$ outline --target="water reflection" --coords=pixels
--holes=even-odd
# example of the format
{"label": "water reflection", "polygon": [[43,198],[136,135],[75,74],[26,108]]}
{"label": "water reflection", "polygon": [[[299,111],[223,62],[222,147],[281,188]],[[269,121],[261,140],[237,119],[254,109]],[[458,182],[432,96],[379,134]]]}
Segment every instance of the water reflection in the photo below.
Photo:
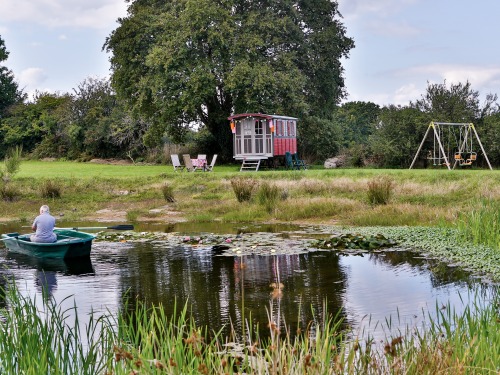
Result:
{"label": "water reflection", "polygon": [[[469,291],[479,284],[465,272],[441,265],[435,260],[422,259],[409,252],[396,252],[358,256],[348,256],[330,252],[318,252],[296,255],[262,256],[214,256],[210,250],[198,250],[180,246],[170,247],[160,243],[125,245],[121,251],[113,253],[112,259],[107,256],[114,245],[101,244],[102,248],[96,252],[97,265],[113,263],[120,275],[120,297],[128,291],[139,300],[163,305],[168,312],[172,312],[174,304],[181,305],[189,303],[192,315],[198,324],[206,324],[214,331],[231,324],[242,332],[242,324],[247,320],[259,325],[261,333],[266,333],[269,313],[282,324],[281,328],[294,333],[298,327],[303,328],[313,320],[319,320],[326,308],[331,315],[339,312],[351,326],[365,328],[363,321],[366,315],[372,315],[372,321],[383,321],[388,316],[399,314],[401,324],[422,324],[422,309],[434,311],[434,304],[451,302],[457,305],[457,312],[463,307],[462,298],[466,304]],[[271,283],[284,283],[281,297],[273,300]],[[436,273],[431,271],[441,267],[444,271]],[[396,328],[402,326],[395,323]]]}
{"label": "water reflection", "polygon": [[70,275],[75,275],[92,274],[94,271],[91,258],[71,259],[41,258],[34,257],[23,254],[20,254],[11,252],[7,252],[5,256],[5,261],[10,265],[15,265],[19,268],[34,269],[41,271],[59,273]]}
{"label": "water reflection", "polygon": [[[488,291],[489,286],[483,286],[466,272],[458,268],[448,266],[434,259],[424,259],[413,253],[398,251],[368,254],[363,256],[343,255],[333,252],[312,252],[298,255],[246,256],[218,256],[208,249],[194,249],[188,246],[173,246],[159,242],[137,243],[95,242],[89,261],[66,262],[62,260],[44,260],[0,251],[0,259],[7,266],[0,272],[12,275],[19,285],[26,285],[28,294],[39,294],[44,285],[56,300],[62,301],[69,296],[75,297],[63,302],[78,307],[80,317],[92,311],[114,313],[124,308],[124,296],[130,296],[129,309],[138,301],[163,305],[167,313],[172,313],[175,306],[189,305],[191,314],[199,325],[208,325],[210,330],[218,330],[224,327],[227,334],[231,323],[240,334],[246,319],[260,327],[260,332],[266,335],[269,316],[284,330],[294,333],[298,327],[304,328],[313,320],[320,320],[325,308],[333,315],[340,313],[355,330],[367,329],[365,316],[372,315],[372,321],[384,321],[389,316],[398,316],[393,328],[423,324],[423,310],[433,312],[435,304],[451,303],[459,312],[467,302],[470,292],[482,287]],[[279,294],[270,286],[281,282],[284,286]],[[4,297],[0,295],[0,306],[5,304]],[[245,229],[239,228],[234,233]]]}
{"label": "water reflection", "polygon": [[45,259],[41,258],[33,257],[23,254],[7,252],[4,259],[4,263],[11,271],[18,270],[33,270],[34,278],[34,283],[36,291],[40,293],[45,292],[48,296],[52,296],[57,289],[59,275],[64,276],[90,275],[94,274],[91,258],[74,259],[69,260],[50,258]]}

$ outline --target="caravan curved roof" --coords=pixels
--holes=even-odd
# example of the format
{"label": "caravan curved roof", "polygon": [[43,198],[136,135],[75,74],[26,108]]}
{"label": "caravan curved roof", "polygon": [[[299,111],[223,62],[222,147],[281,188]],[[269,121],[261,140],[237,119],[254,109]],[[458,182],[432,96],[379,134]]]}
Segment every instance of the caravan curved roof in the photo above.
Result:
{"label": "caravan curved roof", "polygon": [[297,118],[293,117],[277,115],[273,115],[258,113],[245,113],[241,114],[236,114],[232,116],[228,117],[228,120],[237,120],[250,117],[260,118],[269,119],[267,120],[274,119],[293,120],[297,120]]}

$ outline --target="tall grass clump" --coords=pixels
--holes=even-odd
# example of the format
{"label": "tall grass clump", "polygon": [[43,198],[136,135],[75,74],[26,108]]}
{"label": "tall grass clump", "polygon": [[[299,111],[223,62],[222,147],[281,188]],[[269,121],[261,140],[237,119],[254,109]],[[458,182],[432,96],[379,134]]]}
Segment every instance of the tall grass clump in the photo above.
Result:
{"label": "tall grass clump", "polygon": [[176,200],[174,198],[173,187],[169,184],[166,183],[162,185],[161,190],[163,196],[165,200],[172,203]]}
{"label": "tall grass clump", "polygon": [[12,202],[18,199],[21,195],[21,193],[19,189],[15,186],[10,183],[5,183],[7,182],[0,181],[0,196],[3,200],[8,202]]}
{"label": "tall grass clump", "polygon": [[500,250],[500,202],[493,200],[483,200],[478,208],[473,209],[469,212],[463,212],[459,214],[456,226],[462,238],[472,241],[475,244],[481,244]]}
{"label": "tall grass clump", "polygon": [[0,290],[6,299],[7,307],[0,310],[1,319],[0,328],[0,374],[22,374],[27,375],[50,374],[100,374],[104,372],[114,340],[114,333],[111,322],[106,316],[97,319],[92,314],[83,334],[80,328],[76,306],[68,309],[63,309],[62,302],[58,304],[44,293],[41,309],[35,298],[22,296],[15,284],[11,283],[7,288]]}
{"label": "tall grass clump", "polygon": [[254,179],[250,178],[239,177],[235,177],[230,180],[233,190],[237,199],[240,203],[251,200],[253,194],[256,186],[256,182]]}
{"label": "tall grass clump", "polygon": [[258,190],[256,195],[257,199],[260,205],[264,206],[268,213],[272,213],[275,209],[277,204],[282,198],[282,193],[279,187],[273,184],[271,184],[265,181],[266,182],[261,183]]}
{"label": "tall grass clump", "polygon": [[135,209],[131,209],[133,210],[129,210],[126,212],[126,216],[127,220],[132,222],[136,222],[139,217],[142,213],[142,211]]}
{"label": "tall grass clump", "polygon": [[40,186],[40,194],[42,198],[48,198],[52,199],[61,197],[61,193],[62,189],[61,185],[54,181],[54,180],[49,179],[43,181]]}
{"label": "tall grass clump", "polygon": [[373,205],[378,205],[387,204],[389,201],[393,192],[394,187],[394,183],[392,179],[386,176],[379,176],[374,178],[368,182],[368,187],[367,194],[368,202]]}

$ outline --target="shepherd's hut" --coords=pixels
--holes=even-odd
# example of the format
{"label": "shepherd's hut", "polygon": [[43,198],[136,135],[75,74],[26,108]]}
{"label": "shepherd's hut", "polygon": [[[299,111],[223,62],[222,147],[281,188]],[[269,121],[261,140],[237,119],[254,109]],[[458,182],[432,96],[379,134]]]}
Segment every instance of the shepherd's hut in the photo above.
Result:
{"label": "shepherd's hut", "polygon": [[293,154],[297,152],[297,118],[285,116],[256,113],[246,113],[242,114],[238,114],[228,117],[233,135],[233,156],[235,160],[242,160],[242,165],[241,170],[257,170],[263,161],[271,165],[275,165],[278,159],[283,159],[285,152],[289,152]]}

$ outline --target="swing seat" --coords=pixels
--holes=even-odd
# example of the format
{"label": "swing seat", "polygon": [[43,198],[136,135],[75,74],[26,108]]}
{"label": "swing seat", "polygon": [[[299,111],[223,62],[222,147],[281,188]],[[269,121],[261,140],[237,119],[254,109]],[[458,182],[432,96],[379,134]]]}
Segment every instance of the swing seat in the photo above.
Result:
{"label": "swing seat", "polygon": [[475,161],[477,157],[477,154],[474,152],[473,151],[470,155],[469,159],[467,160],[474,161]]}
{"label": "swing seat", "polygon": [[459,152],[455,153],[454,158],[456,160],[463,160],[461,153],[457,153]]}

